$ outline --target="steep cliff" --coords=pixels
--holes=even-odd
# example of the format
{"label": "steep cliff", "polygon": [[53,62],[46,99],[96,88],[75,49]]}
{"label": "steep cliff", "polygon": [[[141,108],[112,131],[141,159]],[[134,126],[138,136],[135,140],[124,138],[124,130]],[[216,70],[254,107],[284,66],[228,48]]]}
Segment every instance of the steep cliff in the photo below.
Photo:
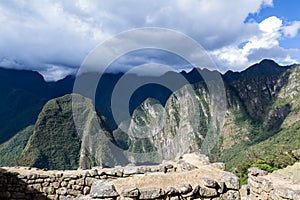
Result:
{"label": "steep cliff", "polygon": [[[112,155],[110,145],[112,139],[104,127],[98,127],[103,125],[101,120],[97,115],[91,100],[85,98],[79,95],[74,94],[72,95],[68,95],[55,99],[49,101],[44,107],[39,116],[34,128],[34,131],[22,153],[18,164],[20,165],[33,166],[41,168],[58,169],[77,169],[78,167],[85,168],[97,165],[116,165],[116,158],[111,158],[110,155]],[[75,120],[72,113],[76,112],[76,118]],[[72,109],[72,102],[75,106]]]}

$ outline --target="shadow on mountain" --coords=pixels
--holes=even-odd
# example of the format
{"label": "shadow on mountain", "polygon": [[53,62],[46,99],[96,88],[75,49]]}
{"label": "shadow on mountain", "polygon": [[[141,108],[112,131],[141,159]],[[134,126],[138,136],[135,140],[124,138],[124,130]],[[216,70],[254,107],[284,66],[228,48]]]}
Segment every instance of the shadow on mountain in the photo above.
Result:
{"label": "shadow on mountain", "polygon": [[46,197],[46,195],[37,190],[20,178],[23,178],[20,176],[18,177],[19,174],[15,172],[9,172],[2,168],[0,168],[0,199],[2,200],[17,199],[24,199],[33,200],[37,199],[42,200],[46,200],[50,199]]}

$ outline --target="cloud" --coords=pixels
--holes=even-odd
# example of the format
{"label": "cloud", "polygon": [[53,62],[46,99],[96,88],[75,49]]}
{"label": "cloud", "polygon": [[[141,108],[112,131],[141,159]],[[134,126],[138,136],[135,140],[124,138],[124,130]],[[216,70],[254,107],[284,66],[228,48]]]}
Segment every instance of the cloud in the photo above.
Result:
{"label": "cloud", "polygon": [[[229,69],[237,70],[241,70],[252,64],[261,60],[261,59],[268,58],[274,59],[281,64],[292,63],[298,62],[298,60],[291,58],[299,54],[299,49],[285,49],[280,46],[280,40],[283,39],[283,36],[287,36],[291,37],[293,35],[297,25],[293,24],[294,25],[284,25],[282,20],[276,16],[272,16],[265,19],[258,24],[259,32],[250,37],[245,41],[241,41],[246,43],[240,47],[239,45],[231,45],[211,52],[218,61],[219,58],[219,62],[232,67]],[[228,70],[228,68],[225,69]]]}
{"label": "cloud", "polygon": [[[224,69],[241,69],[251,62],[256,50],[267,49],[275,49],[280,46],[280,37],[295,37],[299,29],[299,22],[293,22],[286,25],[278,17],[271,17],[258,24],[255,20],[244,21],[252,13],[259,13],[264,7],[273,6],[272,0],[242,0],[238,1],[234,0],[223,1],[219,0],[154,0],[150,2],[146,0],[133,1],[109,0],[98,1],[90,0],[79,0],[69,1],[47,0],[43,1],[35,0],[29,2],[20,0],[2,0],[0,4],[0,21],[2,25],[0,33],[0,66],[30,69],[40,71],[48,80],[57,78],[73,72],[78,68],[90,51],[98,45],[116,34],[133,28],[148,27],[160,27],[173,29],[184,33],[196,40],[215,58],[216,62],[225,65]],[[282,49],[292,61],[294,54]],[[151,60],[151,54],[145,56],[141,60]],[[130,66],[130,59],[126,59],[126,65]],[[243,48],[238,47],[242,43],[246,43]],[[136,61],[136,57],[132,64]]]}
{"label": "cloud", "polygon": [[76,69],[70,68],[63,66],[52,65],[48,64],[45,68],[40,70],[40,72],[43,76],[46,81],[57,81],[61,79],[62,79],[68,75],[73,74],[76,72]]}
{"label": "cloud", "polygon": [[294,37],[296,36],[300,28],[300,21],[295,21],[290,24],[292,25],[285,26],[283,29],[284,36],[293,38]]}

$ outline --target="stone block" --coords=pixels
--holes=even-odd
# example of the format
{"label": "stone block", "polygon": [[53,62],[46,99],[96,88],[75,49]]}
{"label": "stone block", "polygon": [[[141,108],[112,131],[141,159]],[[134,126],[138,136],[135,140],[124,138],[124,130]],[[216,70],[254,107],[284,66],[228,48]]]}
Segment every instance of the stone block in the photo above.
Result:
{"label": "stone block", "polygon": [[203,186],[214,188],[216,188],[218,185],[216,181],[212,179],[208,178],[201,178],[200,181],[201,182]]}
{"label": "stone block", "polygon": [[138,188],[123,188],[121,192],[121,195],[125,197],[138,197],[140,193]]}
{"label": "stone block", "polygon": [[139,199],[145,199],[143,200],[150,199],[163,199],[165,194],[163,190],[160,188],[143,188],[145,189],[140,189],[140,195]]}
{"label": "stone block", "polygon": [[240,200],[241,198],[239,191],[233,190],[228,190],[226,193],[222,194],[220,194],[220,200]]}
{"label": "stone block", "polygon": [[199,193],[201,197],[214,197],[218,195],[216,194],[218,194],[216,189],[215,188],[211,188],[207,187],[203,186],[205,187],[200,187]]}
{"label": "stone block", "polygon": [[119,196],[119,195],[116,190],[113,184],[106,183],[101,180],[96,180],[98,181],[94,181],[94,183],[92,185],[90,193],[91,197],[96,198],[111,198]]}
{"label": "stone block", "polygon": [[230,189],[239,190],[240,186],[239,178],[235,175],[232,173],[228,172],[224,172],[223,177],[224,182],[226,186],[226,188]]}

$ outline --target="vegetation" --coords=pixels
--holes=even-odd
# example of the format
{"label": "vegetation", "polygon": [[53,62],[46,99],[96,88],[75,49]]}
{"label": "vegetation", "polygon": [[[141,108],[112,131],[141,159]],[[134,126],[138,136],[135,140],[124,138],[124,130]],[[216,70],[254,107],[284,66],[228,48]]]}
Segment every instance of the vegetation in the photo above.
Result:
{"label": "vegetation", "polygon": [[12,138],[8,141],[0,145],[0,162],[1,166],[7,166],[17,162],[19,158],[29,139],[33,132],[33,125],[31,125],[26,128],[18,133]]}
{"label": "vegetation", "polygon": [[78,135],[73,121],[71,107],[71,96],[67,95],[59,99],[52,100],[47,103],[40,114],[36,125],[37,127],[34,133],[30,138],[28,143],[23,152],[17,164],[21,165],[36,166],[34,167],[53,169],[77,169],[79,165],[79,154],[81,146],[81,140]]}
{"label": "vegetation", "polygon": [[[257,167],[266,171],[271,172],[278,169],[284,168],[289,165],[291,165],[300,159],[291,153],[292,150],[300,148],[300,121],[296,121],[292,126],[282,130],[273,136],[259,143],[248,146],[237,145],[239,147],[233,147],[230,153],[237,155],[234,159],[228,160],[228,166],[240,177],[242,185],[247,182],[247,170],[250,166]],[[237,151],[241,151],[238,155]],[[238,166],[234,169],[233,166]],[[226,152],[228,156],[229,152]]]}

